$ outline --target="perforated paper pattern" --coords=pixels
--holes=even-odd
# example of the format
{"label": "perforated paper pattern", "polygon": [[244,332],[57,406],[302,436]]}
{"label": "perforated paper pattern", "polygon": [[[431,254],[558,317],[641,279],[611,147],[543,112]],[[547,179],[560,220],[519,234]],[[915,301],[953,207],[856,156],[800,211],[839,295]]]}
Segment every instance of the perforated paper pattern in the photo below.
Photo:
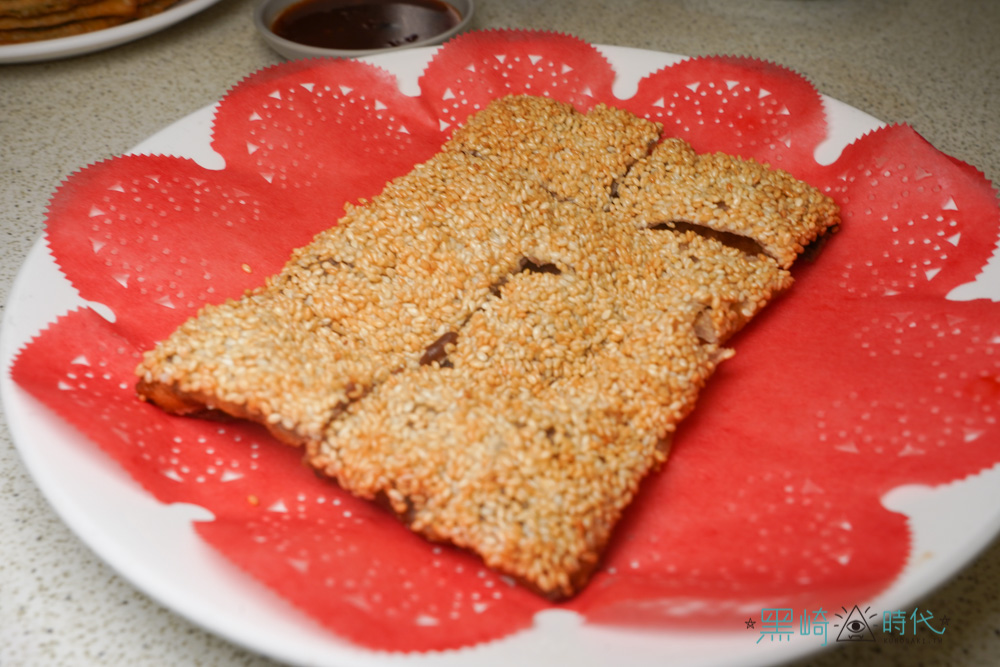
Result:
{"label": "perforated paper pattern", "polygon": [[968,476],[1000,461],[1000,304],[984,299],[956,301],[944,297],[975,279],[996,247],[1000,219],[994,190],[977,171],[938,152],[907,126],[891,126],[861,138],[828,167],[811,157],[827,132],[821,98],[804,78],[772,64],[737,58],[694,58],[648,75],[628,101],[613,98],[614,70],[596,49],[572,37],[549,33],[495,31],[467,34],[442,47],[419,80],[420,96],[403,96],[390,74],[353,61],[288,63],[253,74],[224,96],[216,117],[212,147],[226,159],[221,171],[163,155],[121,157],[91,165],[69,177],[52,198],[45,237],[60,267],[84,299],[106,305],[115,315],[112,323],[88,308],[65,314],[25,347],[12,370],[16,381],[120,463],[147,491],[163,502],[188,502],[208,508],[216,519],[196,525],[203,540],[337,634],[374,650],[411,651],[454,648],[500,638],[527,626],[548,603],[482,567],[471,555],[420,540],[382,511],[319,479],[299,463],[299,454],[251,424],[173,418],[135,398],[133,372],[141,352],[206,303],[237,296],[279,269],[290,251],[336,220],[344,202],[375,194],[390,179],[430,156],[463,118],[500,94],[523,92],[557,97],[585,109],[602,100],[658,121],[701,151],[723,150],[780,166],[830,193],[843,207],[843,226],[815,261],[795,268],[796,285],[733,341],[737,356],[723,364],[679,433],[667,467],[650,478],[619,528],[602,567],[585,591],[564,605],[595,623],[723,625],[769,604],[833,608],[878,593],[900,573],[910,553],[906,519],[883,508],[881,494],[904,483],[940,484]]}

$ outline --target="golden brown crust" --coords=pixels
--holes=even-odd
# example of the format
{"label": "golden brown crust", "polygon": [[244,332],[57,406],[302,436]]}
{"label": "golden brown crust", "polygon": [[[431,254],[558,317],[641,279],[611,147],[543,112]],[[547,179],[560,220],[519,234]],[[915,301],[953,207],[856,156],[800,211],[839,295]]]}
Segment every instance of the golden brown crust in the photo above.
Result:
{"label": "golden brown crust", "polygon": [[0,31],[15,29],[47,28],[77,21],[99,18],[117,17],[130,18],[135,17],[138,5],[137,0],[98,0],[94,2],[81,5],[65,11],[50,13],[27,18],[0,17]]}
{"label": "golden brown crust", "polygon": [[512,96],[497,101],[469,119],[443,149],[467,152],[528,180],[539,183],[558,200],[574,202],[588,209],[599,210],[607,206],[611,194],[619,181],[636,161],[646,155],[659,138],[659,127],[619,109],[600,104],[586,114],[577,113],[571,105],[548,98]]}
{"label": "golden brown crust", "polygon": [[30,17],[60,12],[65,12],[77,7],[95,2],[97,0],[0,0],[0,17]]}
{"label": "golden brown crust", "polygon": [[0,0],[0,44],[15,44],[73,36],[104,29],[157,14],[176,4],[180,0]]}
{"label": "golden brown crust", "polygon": [[70,22],[65,24],[42,28],[12,29],[0,30],[0,44],[15,44],[74,36],[112,27],[128,22],[132,18],[119,16],[117,17],[101,17]]}
{"label": "golden brown crust", "polygon": [[403,370],[348,407],[328,428],[326,436],[308,449],[307,461],[359,495],[370,498],[385,494],[396,512],[409,517],[412,530],[474,550],[492,567],[529,582],[553,598],[571,595],[598,559],[616,522],[648,471],[663,459],[662,442],[693,407],[698,393],[718,362],[730,353],[719,345],[791,280],[769,260],[756,260],[692,233],[636,231],[629,221],[591,220],[576,210],[571,217],[589,222],[576,228],[576,248],[541,257],[563,268],[559,273],[525,271],[512,276],[467,322],[447,351],[448,367],[426,366]]}
{"label": "golden brown crust", "polygon": [[181,416],[213,420],[237,419],[250,421],[264,424],[272,435],[280,441],[292,446],[307,447],[310,442],[296,433],[282,428],[276,424],[268,424],[262,414],[245,405],[218,401],[214,395],[200,392],[187,392],[178,388],[176,384],[149,383],[141,379],[136,383],[136,391],[140,398],[153,404],[169,413]]}
{"label": "golden brown crust", "polygon": [[678,222],[698,225],[751,239],[784,268],[788,268],[810,243],[840,222],[838,206],[827,196],[784,171],[773,169],[752,160],[744,160],[721,153],[699,155],[684,141],[674,138],[665,140],[635,166],[618,189],[615,205],[623,214],[634,217],[637,225],[647,227]]}
{"label": "golden brown crust", "polygon": [[179,2],[181,0],[139,0],[136,16],[137,19],[147,18],[163,12]]}
{"label": "golden brown crust", "polygon": [[[288,443],[304,444],[305,461],[352,493],[386,504],[417,533],[475,551],[489,565],[554,599],[575,594],[593,572],[621,513],[635,495],[644,476],[666,459],[667,444],[718,363],[732,354],[723,344],[792,281],[789,273],[770,257],[742,251],[691,230],[661,229],[647,223],[642,202],[684,198],[656,174],[665,154],[647,155],[657,126],[602,106],[585,115],[545,98],[512,97],[501,100],[470,120],[435,157],[390,184],[373,201],[349,208],[340,223],[293,253],[283,271],[240,300],[207,307],[145,355],[138,371],[140,394],[168,410],[188,415],[207,408],[264,423]],[[828,222],[807,216],[773,221],[796,241],[777,246],[754,226],[736,229],[782,257]],[[702,168],[698,179],[730,177]],[[766,187],[765,196],[783,198],[790,192]],[[566,140],[572,149],[550,154]]]}

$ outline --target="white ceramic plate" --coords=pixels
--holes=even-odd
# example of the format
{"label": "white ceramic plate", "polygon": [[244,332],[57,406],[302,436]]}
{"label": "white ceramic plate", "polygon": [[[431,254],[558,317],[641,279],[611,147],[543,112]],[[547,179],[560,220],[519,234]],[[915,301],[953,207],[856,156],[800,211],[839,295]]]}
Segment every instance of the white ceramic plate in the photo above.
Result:
{"label": "white ceramic plate", "polygon": [[[533,628],[501,640],[467,650],[413,657],[371,652],[345,643],[231,565],[194,535],[190,521],[210,518],[205,510],[189,505],[165,506],[148,495],[116,465],[13,383],[8,372],[17,350],[44,326],[66,310],[83,303],[57,269],[41,239],[37,241],[15,280],[0,330],[0,390],[15,442],[27,469],[57,513],[84,542],[126,579],[163,605],[212,632],[259,653],[296,665],[392,665],[413,662],[428,666],[475,665],[662,665],[666,655],[677,665],[764,665],[787,661],[821,649],[819,640],[754,644],[754,632],[696,633],[632,631],[586,626],[571,612],[551,611],[540,613]],[[874,609],[903,609],[954,575],[1000,532],[1000,465],[990,471],[940,488],[903,487],[886,495],[884,505],[911,517],[914,558],[898,580],[879,599],[864,601]],[[169,154],[191,158],[208,168],[221,168],[224,162],[208,145],[214,107],[205,108],[179,121],[137,146],[133,152]],[[816,151],[819,162],[833,162],[847,143],[881,124],[875,118],[825,97],[832,136]],[[623,99],[634,93],[637,81],[649,72],[681,60],[681,56],[622,48],[601,47],[619,75],[614,92]],[[434,50],[429,48],[367,58],[397,75],[407,94],[417,94],[417,78]],[[1000,301],[1000,262],[996,256],[984,273],[963,297],[990,297]]]}
{"label": "white ceramic plate", "polygon": [[144,37],[167,28],[219,2],[219,0],[181,0],[179,3],[158,14],[146,18],[88,33],[60,38],[25,43],[0,46],[0,64],[39,62],[77,56],[113,47]]}

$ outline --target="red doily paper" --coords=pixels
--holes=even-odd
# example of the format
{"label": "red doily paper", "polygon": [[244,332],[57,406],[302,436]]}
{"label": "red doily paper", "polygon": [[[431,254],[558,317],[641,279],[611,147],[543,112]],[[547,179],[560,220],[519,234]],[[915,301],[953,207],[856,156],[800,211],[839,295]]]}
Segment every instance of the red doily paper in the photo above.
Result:
{"label": "red doily paper", "polygon": [[828,130],[820,96],[804,78],[766,62],[732,58],[690,59],[646,76],[628,101],[613,96],[614,70],[594,47],[562,34],[500,31],[466,34],[439,50],[420,79],[420,96],[404,96],[390,74],[357,61],[297,61],[258,72],[236,86],[223,100],[216,116],[212,147],[226,159],[221,171],[163,155],[122,157],[93,165],[71,176],[53,196],[46,238],[59,265],[84,299],[107,305],[116,315],[112,323],[86,308],[64,315],[24,348],[12,372],[16,381],[104,450],[160,501],[200,504],[216,517],[196,527],[205,542],[341,636],[371,648],[406,651],[454,648],[502,637],[527,626],[548,603],[483,568],[473,556],[422,541],[380,510],[319,479],[299,463],[298,454],[253,425],[173,418],[136,399],[132,387],[139,354],[205,303],[237,295],[279,269],[290,250],[336,220],[344,202],[372,195],[387,181],[430,156],[465,116],[501,94],[523,92],[558,97],[584,110],[603,100],[659,121],[702,151],[724,150],[780,166],[828,191],[843,207],[844,225],[816,261],[796,268],[797,285],[734,340],[737,356],[723,365],[680,432],[668,466],[650,478],[617,532],[602,568],[584,593],[564,605],[595,623],[719,625],[768,604],[832,609],[883,591],[903,569],[910,551],[907,521],[879,504],[884,492],[906,483],[939,484],[966,477],[1000,461],[1000,305],[989,300],[947,301],[950,291],[974,280],[995,249],[1000,221],[995,193],[980,173],[938,152],[907,126],[888,127],[857,140],[833,165],[821,166],[812,157]]}

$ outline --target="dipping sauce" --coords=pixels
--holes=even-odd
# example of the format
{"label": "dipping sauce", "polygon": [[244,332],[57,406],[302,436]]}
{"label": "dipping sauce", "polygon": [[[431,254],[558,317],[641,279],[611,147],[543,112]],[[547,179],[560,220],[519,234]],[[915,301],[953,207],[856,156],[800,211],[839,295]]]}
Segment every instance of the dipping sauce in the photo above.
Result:
{"label": "dipping sauce", "polygon": [[303,0],[288,7],[276,18],[271,27],[272,31],[280,37],[305,45],[346,50],[363,50],[399,47],[434,37],[458,25],[462,17],[453,6],[440,0]]}

